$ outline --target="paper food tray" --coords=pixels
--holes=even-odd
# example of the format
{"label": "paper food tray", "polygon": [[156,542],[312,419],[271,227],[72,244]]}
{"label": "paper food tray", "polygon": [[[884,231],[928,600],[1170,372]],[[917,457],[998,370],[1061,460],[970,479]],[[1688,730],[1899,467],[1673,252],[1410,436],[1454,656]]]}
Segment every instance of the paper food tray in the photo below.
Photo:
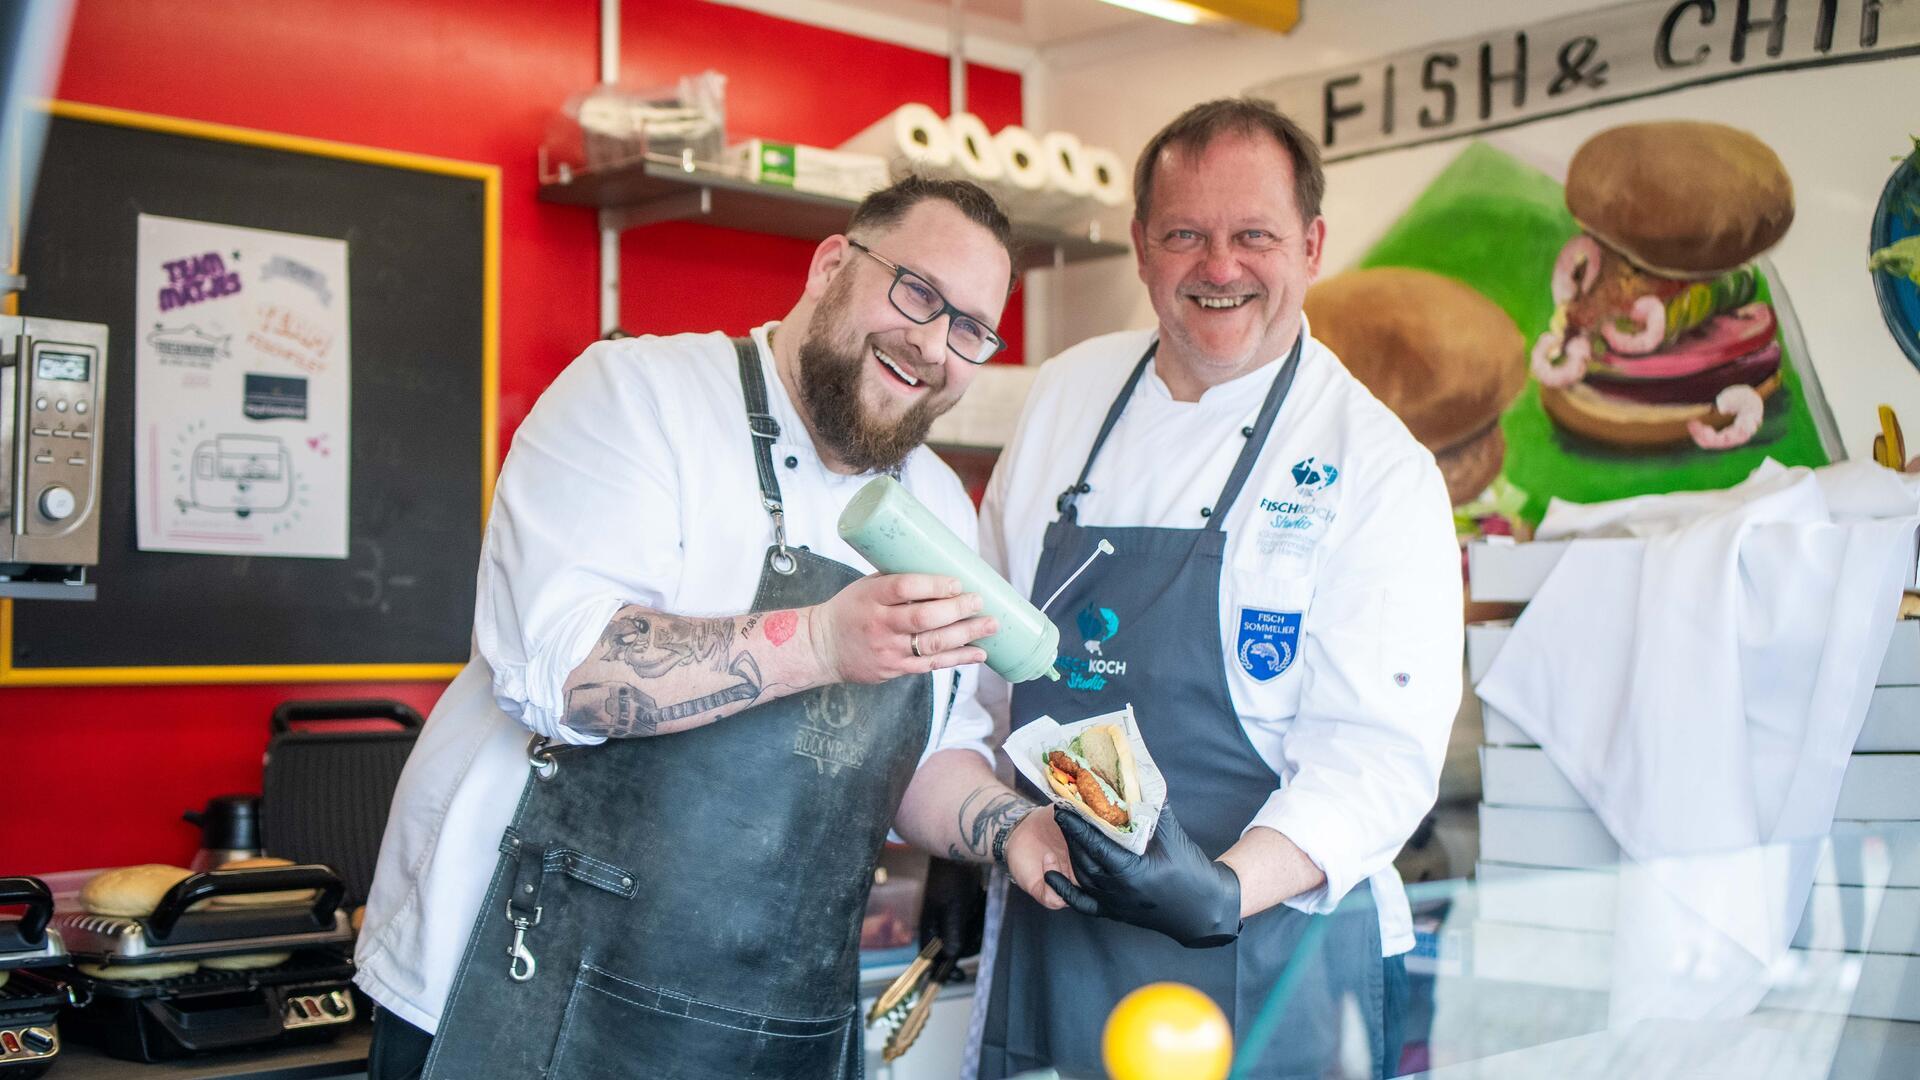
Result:
{"label": "paper food tray", "polygon": [[[1123,709],[1062,726],[1049,716],[1041,716],[1010,734],[1004,749],[1023,777],[1055,805],[1068,807],[1134,854],[1144,854],[1167,798],[1166,782],[1142,742],[1130,703]],[[1131,748],[1142,790],[1140,799],[1129,808],[1133,827],[1123,832],[1054,793],[1045,776],[1044,754],[1066,743],[1083,731],[1099,724],[1118,724],[1125,732]]]}

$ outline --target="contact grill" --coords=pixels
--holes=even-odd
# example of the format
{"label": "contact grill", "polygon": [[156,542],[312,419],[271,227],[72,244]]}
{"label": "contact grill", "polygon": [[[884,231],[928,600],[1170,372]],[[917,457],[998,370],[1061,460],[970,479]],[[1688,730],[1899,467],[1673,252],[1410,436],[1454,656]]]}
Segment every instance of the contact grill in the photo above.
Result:
{"label": "contact grill", "polygon": [[[344,888],[337,874],[320,865],[199,873],[175,885],[148,917],[107,916],[75,911],[58,912],[53,919],[75,960],[134,972],[143,965],[251,954],[291,952],[291,958],[273,967],[234,971],[204,969],[164,979],[107,980],[76,971],[70,976],[79,1008],[68,1016],[72,1035],[124,1060],[157,1061],[204,1051],[333,1038],[359,1013],[352,995],[351,930],[339,904]],[[249,907],[192,909],[211,897],[315,889],[313,900]]]}
{"label": "contact grill", "polygon": [[68,985],[45,973],[68,959],[61,934],[47,927],[55,903],[46,885],[34,877],[0,878],[0,906],[22,905],[25,911],[17,917],[0,916],[0,971],[8,974],[6,985],[0,987],[0,1076],[11,1080],[39,1076],[52,1067],[60,1053],[61,1037],[58,1021],[61,1009],[69,1003]]}

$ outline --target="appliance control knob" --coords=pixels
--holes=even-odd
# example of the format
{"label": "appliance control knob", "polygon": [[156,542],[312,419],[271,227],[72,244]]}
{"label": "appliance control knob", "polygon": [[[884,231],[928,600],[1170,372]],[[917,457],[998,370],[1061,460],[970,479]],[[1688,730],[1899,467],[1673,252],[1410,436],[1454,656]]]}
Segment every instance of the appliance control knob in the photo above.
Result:
{"label": "appliance control knob", "polygon": [[43,1055],[52,1051],[56,1044],[55,1035],[46,1029],[37,1027],[31,1027],[20,1031],[20,1040],[25,1049],[35,1054]]}
{"label": "appliance control knob", "polygon": [[38,505],[41,514],[51,521],[62,521],[71,516],[77,508],[77,503],[73,492],[63,485],[53,484],[44,489],[39,496]]}
{"label": "appliance control knob", "polygon": [[323,1010],[336,1017],[343,1017],[349,1014],[351,1010],[351,1002],[346,992],[335,990],[327,994],[322,1000]]}

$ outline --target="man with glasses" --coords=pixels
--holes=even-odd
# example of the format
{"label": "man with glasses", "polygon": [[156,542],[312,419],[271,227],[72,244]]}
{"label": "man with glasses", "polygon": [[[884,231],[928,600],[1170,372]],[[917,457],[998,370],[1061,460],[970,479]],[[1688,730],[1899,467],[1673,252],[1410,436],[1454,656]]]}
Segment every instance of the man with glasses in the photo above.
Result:
{"label": "man with glasses", "polygon": [[[1310,331],[1302,304],[1325,250],[1324,178],[1312,139],[1268,103],[1241,99],[1197,104],[1148,141],[1136,167],[1133,242],[1158,328],[1095,337],[1044,366],[981,506],[983,553],[1032,596],[1048,597],[1101,541],[1116,549],[1064,589],[1052,610],[1098,616],[1062,619],[1063,680],[1007,687],[988,673],[982,695],[1017,727],[1045,714],[1067,721],[1130,706],[1167,787],[1168,804],[1143,855],[1134,855],[1074,815],[1059,815],[1076,877],[1050,876],[1071,911],[1007,890],[987,974],[979,1075],[996,1078],[1050,1065],[1069,1075],[1098,1073],[1102,1019],[1122,996],[1147,981],[1182,981],[1212,996],[1234,1024],[1237,1077],[1343,1076],[1344,998],[1366,1022],[1373,1076],[1396,1075],[1412,917],[1392,860],[1436,800],[1438,775],[1461,688],[1460,569],[1445,484],[1433,458]],[[1255,1023],[1272,1001],[1278,1026]],[[1351,891],[1359,910],[1332,914]]]}
{"label": "man with glasses", "polygon": [[1060,832],[1015,796],[992,777],[988,717],[975,699],[977,642],[997,629],[956,581],[931,575],[876,575],[836,534],[840,510],[875,473],[891,473],[962,536],[975,534],[973,508],[954,473],[920,444],[1003,342],[994,329],[1012,286],[1008,222],[989,195],[970,183],[912,178],[873,195],[813,254],[801,296],[786,317],[732,341],[719,333],[596,343],[558,377],[518,431],[498,484],[479,575],[474,657],[437,705],[406,767],[392,809],[356,958],[359,983],[378,1004],[370,1076],[626,1076],[815,1078],[858,1075],[862,1041],[855,1006],[861,920],[875,861],[890,829],[933,853],[1005,867],[1031,894],[1057,906],[1043,874],[1067,868]]}

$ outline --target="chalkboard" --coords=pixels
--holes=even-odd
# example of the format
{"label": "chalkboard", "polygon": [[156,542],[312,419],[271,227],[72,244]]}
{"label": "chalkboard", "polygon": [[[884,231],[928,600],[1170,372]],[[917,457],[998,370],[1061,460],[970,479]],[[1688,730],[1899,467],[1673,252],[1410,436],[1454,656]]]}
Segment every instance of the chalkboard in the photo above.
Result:
{"label": "chalkboard", "polygon": [[[497,305],[498,169],[74,105],[56,105],[22,254],[22,314],[103,323],[111,328],[103,434],[101,550],[96,601],[13,601],[9,653],[0,655],[0,685],[448,677],[467,659],[484,510],[493,476]],[[344,559],[247,557],[138,551],[134,515],[134,340],[136,226],[141,213],[347,240],[352,360],[349,555]]]}

